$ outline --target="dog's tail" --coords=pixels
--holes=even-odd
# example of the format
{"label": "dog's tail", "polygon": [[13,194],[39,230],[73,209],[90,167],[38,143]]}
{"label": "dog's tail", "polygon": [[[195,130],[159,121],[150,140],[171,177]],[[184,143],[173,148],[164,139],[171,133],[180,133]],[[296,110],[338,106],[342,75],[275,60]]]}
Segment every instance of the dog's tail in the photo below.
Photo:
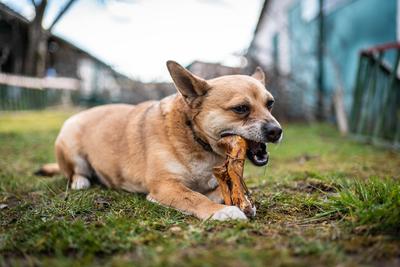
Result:
{"label": "dog's tail", "polygon": [[34,173],[35,175],[42,176],[46,176],[50,177],[56,175],[60,173],[60,169],[58,164],[56,163],[47,163],[49,164],[44,164],[41,168]]}

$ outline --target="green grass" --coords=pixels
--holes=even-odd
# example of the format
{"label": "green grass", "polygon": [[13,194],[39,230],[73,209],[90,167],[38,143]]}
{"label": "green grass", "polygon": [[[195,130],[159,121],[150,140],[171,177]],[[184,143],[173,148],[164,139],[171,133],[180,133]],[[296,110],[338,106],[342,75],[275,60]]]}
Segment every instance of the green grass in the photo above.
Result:
{"label": "green grass", "polygon": [[36,177],[32,174],[41,164],[54,161],[53,142],[62,123],[72,112],[45,111],[0,114],[0,266],[175,266],[391,266],[399,263],[400,238],[400,154],[356,143],[341,137],[330,125],[289,125],[285,127],[285,135],[283,143],[277,146],[270,146],[270,163],[265,169],[246,165],[245,174],[258,209],[256,218],[245,222],[223,222],[201,221],[168,208],[158,206],[145,200],[145,196],[95,186],[85,191],[69,191],[66,196],[66,181],[63,177],[47,178]]}
{"label": "green grass", "polygon": [[357,229],[370,232],[387,232],[396,235],[400,235],[400,184],[398,180],[376,178],[372,178],[366,181],[361,181],[357,180],[351,181],[345,180],[341,182],[339,192],[334,196],[328,197],[328,201],[319,203],[322,212],[316,215],[316,218],[320,218],[341,217],[353,225],[358,227]]}

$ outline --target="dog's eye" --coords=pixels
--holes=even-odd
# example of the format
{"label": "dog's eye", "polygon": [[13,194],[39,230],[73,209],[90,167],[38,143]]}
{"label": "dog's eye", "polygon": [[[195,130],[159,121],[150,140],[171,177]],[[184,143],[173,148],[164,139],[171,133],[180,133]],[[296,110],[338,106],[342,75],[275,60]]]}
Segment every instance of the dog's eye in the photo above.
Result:
{"label": "dog's eye", "polygon": [[273,100],[268,100],[266,106],[267,104],[267,108],[269,109],[272,109],[273,105],[275,101]]}
{"label": "dog's eye", "polygon": [[238,114],[247,114],[249,112],[250,108],[248,105],[238,105],[240,106],[236,106],[232,108],[233,111]]}

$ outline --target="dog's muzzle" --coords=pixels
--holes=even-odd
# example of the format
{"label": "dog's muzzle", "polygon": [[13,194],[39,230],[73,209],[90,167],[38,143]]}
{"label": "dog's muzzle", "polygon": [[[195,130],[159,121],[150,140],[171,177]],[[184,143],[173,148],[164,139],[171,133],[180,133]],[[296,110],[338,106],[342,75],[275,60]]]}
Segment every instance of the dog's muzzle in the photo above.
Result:
{"label": "dog's muzzle", "polygon": [[283,132],[281,127],[275,123],[265,123],[262,128],[263,134],[268,142],[275,143],[276,143],[281,139],[282,133]]}

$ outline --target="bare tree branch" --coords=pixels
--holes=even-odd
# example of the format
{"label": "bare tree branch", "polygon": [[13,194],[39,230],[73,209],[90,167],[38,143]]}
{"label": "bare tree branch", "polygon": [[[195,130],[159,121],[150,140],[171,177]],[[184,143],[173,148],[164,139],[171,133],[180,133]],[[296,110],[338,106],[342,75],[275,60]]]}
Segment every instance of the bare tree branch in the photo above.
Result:
{"label": "bare tree branch", "polygon": [[35,6],[35,10],[36,14],[34,19],[35,21],[39,21],[41,25],[41,23],[43,20],[44,15],[47,5],[48,0],[42,0],[39,4]]}
{"label": "bare tree branch", "polygon": [[49,33],[52,29],[63,16],[70,8],[76,1],[77,0],[69,0],[66,5],[62,8],[48,29]]}
{"label": "bare tree branch", "polygon": [[31,2],[35,9],[37,8],[37,4],[36,4],[35,0],[31,0]]}

